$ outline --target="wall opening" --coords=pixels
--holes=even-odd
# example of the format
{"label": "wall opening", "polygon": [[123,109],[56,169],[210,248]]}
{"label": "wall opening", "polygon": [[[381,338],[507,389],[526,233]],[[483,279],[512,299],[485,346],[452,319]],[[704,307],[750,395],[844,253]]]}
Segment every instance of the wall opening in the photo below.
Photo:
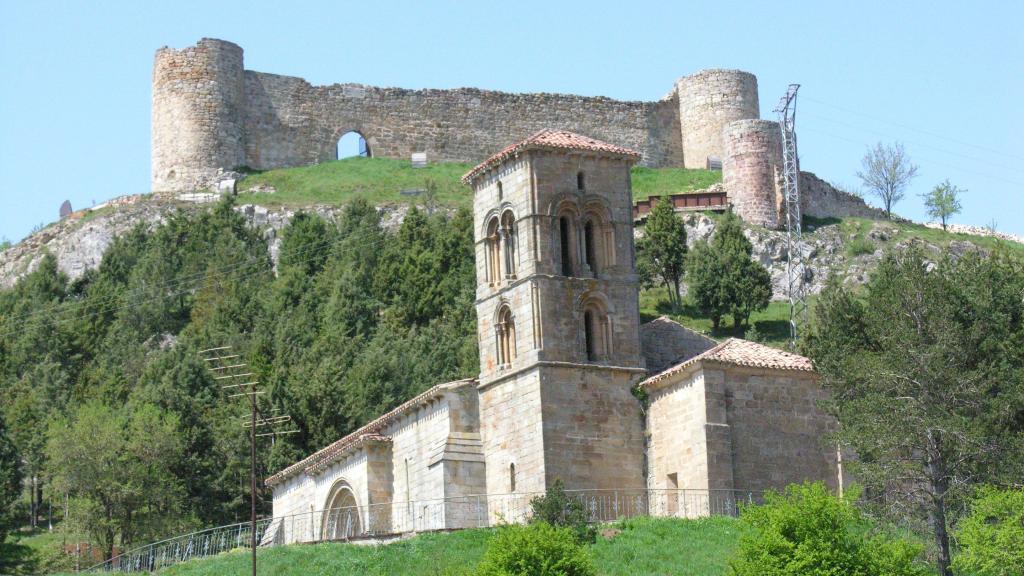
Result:
{"label": "wall opening", "polygon": [[326,503],[322,531],[322,539],[329,540],[347,539],[362,534],[362,520],[358,505],[352,488],[345,481],[339,481],[332,489]]}
{"label": "wall opening", "polygon": [[510,493],[514,493],[516,490],[516,471],[515,464],[511,463],[509,468],[510,480]]}
{"label": "wall opening", "polygon": [[581,171],[577,173],[577,190],[583,192],[581,191],[585,191],[585,178],[584,173]]}
{"label": "wall opening", "polygon": [[559,219],[560,240],[561,250],[561,272],[563,276],[572,276],[572,266],[570,240],[570,224],[568,218],[564,216]]}
{"label": "wall opening", "polygon": [[337,144],[337,159],[353,157],[372,157],[371,151],[365,138],[359,131],[349,131],[342,135]]}
{"label": "wall opening", "polygon": [[594,221],[588,220],[584,226],[585,257],[588,265],[593,273],[596,274],[599,272],[599,267],[595,245]]}

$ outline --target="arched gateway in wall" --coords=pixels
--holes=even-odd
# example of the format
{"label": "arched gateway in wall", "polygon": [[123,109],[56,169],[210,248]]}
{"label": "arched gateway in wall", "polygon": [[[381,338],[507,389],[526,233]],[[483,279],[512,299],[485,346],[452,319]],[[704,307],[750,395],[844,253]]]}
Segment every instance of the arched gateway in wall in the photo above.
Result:
{"label": "arched gateway in wall", "polygon": [[325,503],[322,523],[321,540],[331,540],[346,539],[363,534],[362,520],[359,507],[354,492],[346,480],[339,480],[332,488]]}

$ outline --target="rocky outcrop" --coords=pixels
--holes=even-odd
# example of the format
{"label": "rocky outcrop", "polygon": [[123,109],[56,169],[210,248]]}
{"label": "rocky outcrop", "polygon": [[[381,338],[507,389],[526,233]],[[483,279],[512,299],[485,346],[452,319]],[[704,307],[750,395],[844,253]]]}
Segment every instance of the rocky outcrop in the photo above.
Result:
{"label": "rocky outcrop", "polygon": [[[78,212],[76,216],[53,223],[35,232],[21,242],[0,253],[0,288],[12,287],[17,279],[34,270],[48,252],[56,257],[59,269],[72,280],[79,278],[88,270],[99,265],[103,254],[115,238],[127,232],[137,225],[153,226],[162,222],[174,211],[180,209],[188,211],[209,209],[205,204],[219,196],[193,198],[184,195],[171,199],[154,196],[146,196],[131,202],[111,201],[96,209]],[[280,243],[280,230],[287,226],[299,209],[273,208],[243,203],[235,208],[248,219],[251,226],[261,231],[268,244],[272,259],[276,265]],[[384,228],[388,230],[398,229],[408,211],[408,205],[378,206]],[[332,221],[342,212],[340,207],[325,205],[313,205],[300,209],[308,213],[314,213]]]}

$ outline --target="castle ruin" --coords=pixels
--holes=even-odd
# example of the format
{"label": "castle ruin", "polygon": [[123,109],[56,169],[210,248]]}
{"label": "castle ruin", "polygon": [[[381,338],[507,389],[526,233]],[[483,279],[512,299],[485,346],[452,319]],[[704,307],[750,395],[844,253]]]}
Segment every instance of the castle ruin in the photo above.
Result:
{"label": "castle ruin", "polygon": [[[347,84],[315,86],[300,78],[245,70],[242,47],[219,39],[202,39],[194,46],[182,49],[162,48],[156,52],[153,76],[152,129],[152,191],[181,192],[214,187],[241,166],[261,170],[301,166],[336,159],[338,139],[350,131],[362,135],[372,156],[404,158],[422,151],[433,161],[478,162],[508,142],[518,141],[544,128],[558,127],[638,151],[643,166],[701,168],[720,161],[729,202],[745,221],[774,228],[782,223],[779,128],[776,122],[760,120],[757,79],[753,74],[737,70],[708,69],[679,79],[662,100],[647,102],[547,93],[516,94],[470,88],[414,90]],[[816,185],[805,187],[804,212],[811,216],[876,215],[863,202],[816,179]]]}

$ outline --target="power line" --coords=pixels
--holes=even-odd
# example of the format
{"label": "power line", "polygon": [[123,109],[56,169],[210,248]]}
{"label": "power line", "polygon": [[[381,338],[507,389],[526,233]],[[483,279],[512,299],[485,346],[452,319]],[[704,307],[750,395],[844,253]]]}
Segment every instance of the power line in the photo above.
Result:
{"label": "power line", "polygon": [[[989,173],[972,170],[944,162],[916,157],[916,161],[951,169],[991,179],[1018,186],[1024,187],[1024,183],[999,177]],[[801,130],[817,133],[832,138],[863,146],[870,146],[870,144],[860,140],[853,139],[826,131],[818,129],[805,127]]]}
{"label": "power line", "polygon": [[958,144],[975,148],[1017,160],[1024,161],[1024,157],[1007,153],[1003,151],[988,147],[963,141],[930,131],[920,129],[915,127],[874,116],[861,112],[805,96],[805,100],[842,111],[846,113],[858,115],[873,120],[941,139],[949,141]]}
{"label": "power line", "polygon": [[[223,383],[221,388],[235,393],[229,394],[227,398],[248,397],[250,406],[249,422],[242,420],[242,428],[247,429],[250,440],[250,539],[252,576],[256,576],[257,564],[257,536],[256,523],[257,519],[256,506],[257,482],[256,446],[257,438],[297,432],[297,429],[280,432],[273,430],[274,425],[292,421],[289,415],[278,415],[268,418],[264,417],[258,407],[258,396],[265,393],[258,389],[259,381],[251,379],[255,374],[250,372],[246,363],[240,359],[240,354],[231,354],[232,346],[228,345],[203,350],[198,353],[207,364],[209,371],[215,375],[213,379]],[[269,431],[257,433],[258,428],[268,428]]]}

